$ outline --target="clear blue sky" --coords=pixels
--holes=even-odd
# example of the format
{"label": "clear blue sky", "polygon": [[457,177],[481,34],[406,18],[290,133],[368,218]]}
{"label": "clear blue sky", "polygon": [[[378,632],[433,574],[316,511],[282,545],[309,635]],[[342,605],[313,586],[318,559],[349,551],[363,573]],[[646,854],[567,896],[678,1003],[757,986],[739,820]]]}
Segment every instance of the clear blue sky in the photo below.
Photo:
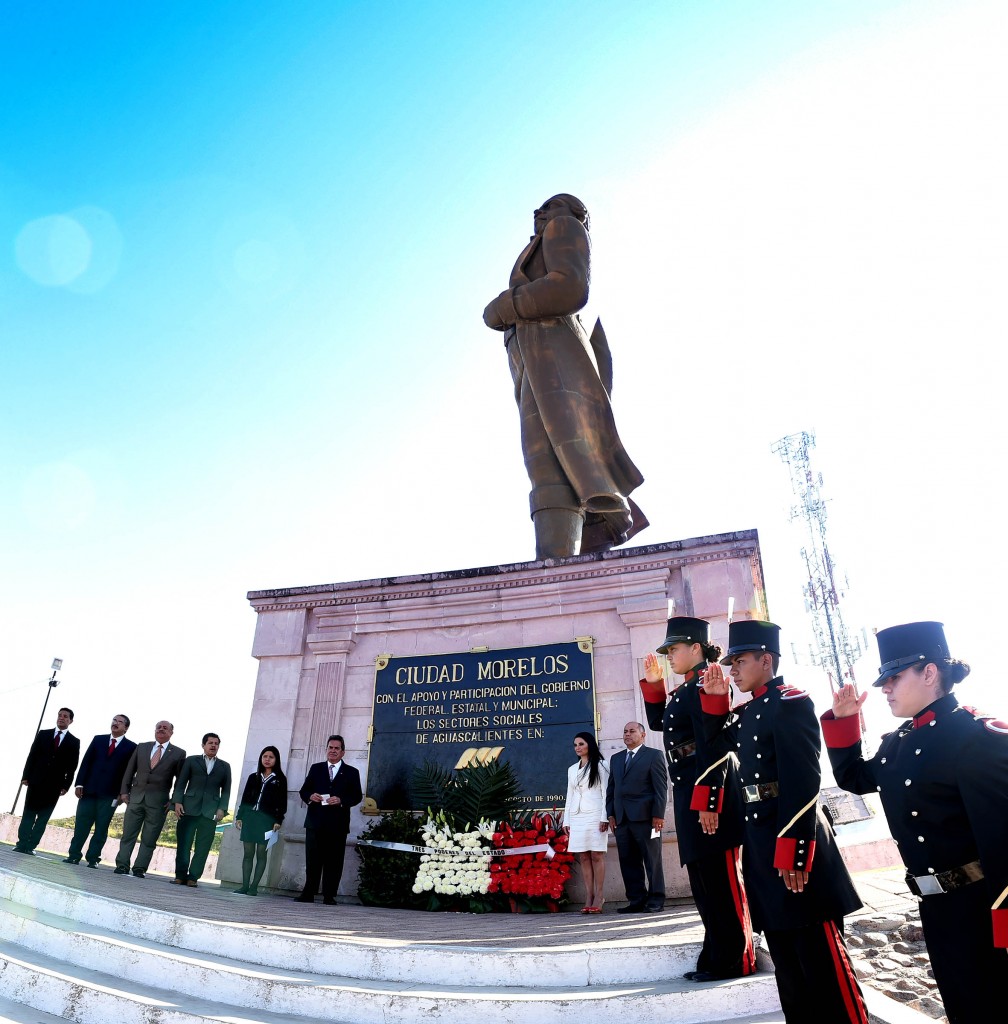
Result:
{"label": "clear blue sky", "polygon": [[[614,408],[625,444],[647,479],[636,496],[652,523],[641,544],[746,528],[760,531],[771,615],[804,647],[802,533],[789,524],[790,478],[771,446],[786,433],[815,431],[834,555],[849,578],[848,624],[869,629],[920,618],[944,619],[953,651],[975,665],[959,697],[1007,713],[993,686],[1000,585],[1008,575],[1002,535],[1002,394],[996,368],[1004,339],[1008,161],[1003,124],[1008,29],[1002,2],[899,2],[371,4],[8,4],[0,44],[0,634],[0,736],[16,762],[0,772],[0,806],[12,799],[54,655],[66,660],[54,702],[76,708],[75,731],[87,739],[124,710],[139,741],[167,716],[187,749],[209,728],[223,735],[222,756],[241,761],[256,674],[246,591],[527,560],[534,551],[516,417],[500,336],[481,325],[483,305],[503,288],[539,201],[560,190],[578,194],[590,209],[595,262],[587,317],[602,316],[615,354]],[[800,661],[783,670],[826,705],[825,681]],[[871,681],[872,643],[859,681]]]}

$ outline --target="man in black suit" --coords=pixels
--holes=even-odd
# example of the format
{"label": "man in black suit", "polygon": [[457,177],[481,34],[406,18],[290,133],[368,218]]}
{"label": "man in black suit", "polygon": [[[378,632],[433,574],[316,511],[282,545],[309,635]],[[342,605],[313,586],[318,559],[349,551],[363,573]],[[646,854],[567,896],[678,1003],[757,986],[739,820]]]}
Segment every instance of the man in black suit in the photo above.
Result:
{"label": "man in black suit", "polygon": [[606,809],[610,828],[616,836],[620,867],[628,901],[618,912],[660,911],[664,908],[665,892],[660,833],[664,826],[664,817],[667,801],[668,779],[662,752],[644,746],[645,730],[640,722],[628,722],[624,729],[624,742],[627,749],[612,756],[606,799]]}
{"label": "man in black suit", "polygon": [[187,757],[176,782],[172,800],[178,820],[177,831],[177,851],[174,884],[196,887],[204,869],[213,841],[217,824],[227,812],[232,782],[230,765],[217,757],[221,738],[215,733],[206,733],[202,741],[203,754]]}
{"label": "man in black suit", "polygon": [[344,863],[345,845],[350,823],[350,809],[362,801],[361,777],[356,768],[343,762],[345,748],[342,736],[332,734],[327,741],[327,760],[312,765],[300,790],[301,799],[309,806],[305,821],[306,837],[306,878],[302,893],[294,899],[299,902],[313,903],[321,879],[324,905],[335,905]]}
{"label": "man in black suit", "polygon": [[40,730],[33,741],[23,772],[22,784],[28,788],[14,852],[32,855],[40,842],[59,797],[68,792],[79,760],[79,739],[68,732],[74,716],[70,708],[59,708],[56,728]]}
{"label": "man in black suit", "polygon": [[80,864],[84,844],[93,826],[94,833],[88,846],[86,861],[89,867],[97,868],[115,809],[119,805],[120,783],[125,767],[137,744],[125,737],[131,721],[125,714],[117,714],[112,720],[110,732],[97,735],[93,738],[82,759],[75,783],[75,794],[78,799],[74,833],[65,863]]}

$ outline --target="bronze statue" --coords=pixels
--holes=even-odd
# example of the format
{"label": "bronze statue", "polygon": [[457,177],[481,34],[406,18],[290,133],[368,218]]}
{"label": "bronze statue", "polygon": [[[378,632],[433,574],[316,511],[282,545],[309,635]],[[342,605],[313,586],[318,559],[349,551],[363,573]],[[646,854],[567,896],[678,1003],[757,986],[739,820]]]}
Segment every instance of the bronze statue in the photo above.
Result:
{"label": "bronze statue", "polygon": [[588,300],[590,269],[589,217],[585,205],[573,195],[559,193],[534,212],[534,234],[513,267],[508,288],[486,306],[483,319],[488,327],[503,331],[520,415],[522,448],[531,485],[530,502],[538,560],[601,551],[623,543],[649,524],[628,495],[644,481],[619,439],[610,403],[612,364],[607,340],[599,320],[588,338],[578,315]]}

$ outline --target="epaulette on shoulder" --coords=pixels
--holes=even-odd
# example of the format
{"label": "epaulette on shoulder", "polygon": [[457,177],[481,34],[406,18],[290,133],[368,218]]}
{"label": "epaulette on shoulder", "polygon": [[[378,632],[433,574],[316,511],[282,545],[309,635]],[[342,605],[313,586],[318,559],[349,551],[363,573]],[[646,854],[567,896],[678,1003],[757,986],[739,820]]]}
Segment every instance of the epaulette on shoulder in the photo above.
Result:
{"label": "epaulette on shoulder", "polygon": [[971,706],[964,705],[960,705],[960,709],[968,714],[983,725],[988,731],[1004,735],[1008,735],[1008,725],[1005,721],[996,719],[993,715],[989,715],[982,712]]}
{"label": "epaulette on shoulder", "polygon": [[795,700],[809,697],[807,692],[791,686],[787,684],[783,684],[778,688],[780,692],[782,700]]}

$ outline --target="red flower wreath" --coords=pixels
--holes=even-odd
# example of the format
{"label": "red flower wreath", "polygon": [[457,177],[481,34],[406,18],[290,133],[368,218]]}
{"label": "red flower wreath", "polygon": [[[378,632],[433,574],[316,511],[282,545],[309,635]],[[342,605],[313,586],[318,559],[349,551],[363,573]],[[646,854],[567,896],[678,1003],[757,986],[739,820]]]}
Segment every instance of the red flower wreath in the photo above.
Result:
{"label": "red flower wreath", "polygon": [[492,845],[496,849],[513,849],[549,843],[555,852],[553,857],[548,859],[546,853],[518,854],[494,858],[490,864],[491,878],[489,893],[498,893],[508,898],[512,910],[543,910],[555,912],[564,896],[564,887],[571,874],[574,856],[567,852],[568,839],[550,813],[532,815],[527,821],[517,821],[514,826],[504,821],[493,835]]}

